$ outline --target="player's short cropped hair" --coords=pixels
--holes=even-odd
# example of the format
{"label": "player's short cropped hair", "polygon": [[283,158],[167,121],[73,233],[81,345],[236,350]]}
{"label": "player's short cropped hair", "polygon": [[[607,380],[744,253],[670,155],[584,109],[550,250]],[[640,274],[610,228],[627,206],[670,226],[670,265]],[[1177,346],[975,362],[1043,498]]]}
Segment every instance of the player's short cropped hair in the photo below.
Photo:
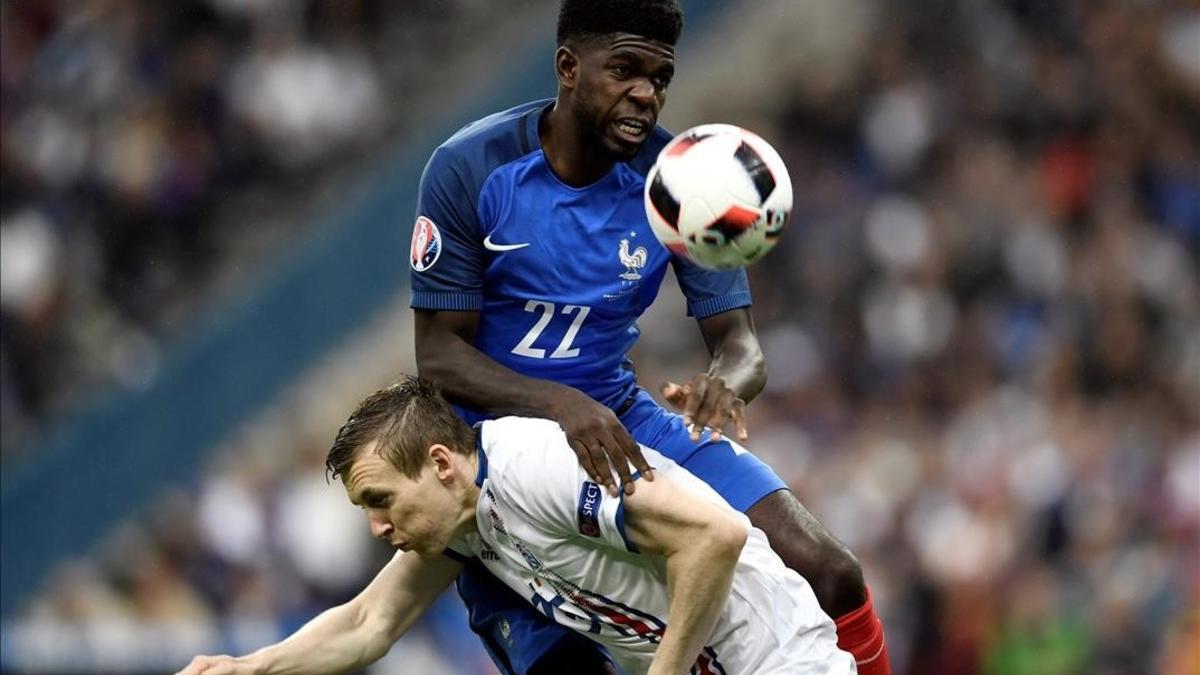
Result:
{"label": "player's short cropped hair", "polygon": [[474,432],[457,414],[432,383],[418,377],[406,376],[398,382],[371,394],[360,403],[339,431],[327,457],[326,470],[332,478],[344,478],[364,446],[376,441],[375,452],[387,460],[408,478],[416,478],[428,460],[427,449],[437,442],[464,456],[474,452]]}
{"label": "player's short cropped hair", "polygon": [[677,0],[562,0],[557,25],[557,44],[561,46],[571,41],[592,38],[617,33],[630,33],[675,46],[683,27],[683,12]]}

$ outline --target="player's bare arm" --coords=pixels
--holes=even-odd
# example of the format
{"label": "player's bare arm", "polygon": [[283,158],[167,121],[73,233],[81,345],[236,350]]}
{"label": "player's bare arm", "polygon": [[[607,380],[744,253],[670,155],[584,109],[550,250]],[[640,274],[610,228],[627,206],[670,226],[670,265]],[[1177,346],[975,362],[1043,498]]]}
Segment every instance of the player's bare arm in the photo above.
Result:
{"label": "player's bare arm", "polygon": [[613,411],[575,388],[549,381],[521,375],[497,362],[472,345],[479,322],[479,312],[415,310],[416,361],[419,375],[436,383],[450,401],[498,415],[514,414],[554,419],[562,427],[581,464],[593,480],[606,486],[611,494],[617,495],[619,487],[609,466],[616,470],[620,482],[631,495],[634,490],[630,464],[652,481],[652,471],[640,449]]}
{"label": "player's bare arm", "polygon": [[408,630],[458,574],[463,565],[445,556],[423,557],[412,551],[398,553],[360,594],[345,604],[326,610],[285,640],[244,656],[197,656],[177,675],[250,675],[284,673],[290,674],[343,672],[362,668],[382,657],[394,643]]}
{"label": "player's bare arm", "polygon": [[710,367],[706,373],[698,374],[683,386],[668,381],[663,385],[662,392],[666,400],[682,412],[694,441],[698,441],[705,426],[710,430],[712,440],[719,440],[723,429],[732,424],[738,439],[744,441],[748,436],[744,415],[744,406],[762,391],[766,381],[765,361],[758,341],[750,311],[745,307],[698,320],[698,324],[711,358]]}
{"label": "player's bare arm", "polygon": [[729,597],[735,567],[747,537],[747,526],[730,510],[691,494],[667,478],[648,485],[625,499],[626,527],[629,538],[641,551],[665,556],[669,603],[667,629],[654,657],[649,674],[672,674],[689,672],[713,631]]}

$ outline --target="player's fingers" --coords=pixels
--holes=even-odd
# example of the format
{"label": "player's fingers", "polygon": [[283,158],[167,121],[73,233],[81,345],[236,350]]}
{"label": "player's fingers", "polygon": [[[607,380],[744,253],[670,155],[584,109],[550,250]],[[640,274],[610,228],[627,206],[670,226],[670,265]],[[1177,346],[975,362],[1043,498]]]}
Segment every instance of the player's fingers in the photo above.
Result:
{"label": "player's fingers", "polygon": [[689,384],[690,390],[683,414],[685,424],[693,441],[699,441],[701,427],[698,422],[698,411],[707,391],[709,381],[703,377],[697,377]]}
{"label": "player's fingers", "polygon": [[608,458],[617,474],[617,490],[614,496],[620,494],[621,490],[626,490],[629,495],[633,493],[633,480],[628,458],[629,450],[627,440],[619,437],[628,435],[622,428],[613,433],[605,440],[604,445]]}
{"label": "player's fingers", "polygon": [[[626,446],[626,453],[628,461],[633,464],[636,470],[648,481],[654,481],[653,469],[643,455],[642,448],[638,443],[629,437],[629,442]],[[633,491],[633,484],[631,481],[629,491],[630,495]]]}
{"label": "player's fingers", "polygon": [[192,659],[185,667],[177,672],[176,675],[198,675],[203,672],[204,665],[207,663],[205,656],[197,656]]}
{"label": "player's fingers", "polygon": [[176,675],[219,675],[220,670],[216,670],[221,662],[223,657],[219,656],[201,655],[193,658],[191,662]]}
{"label": "player's fingers", "polygon": [[722,413],[721,409],[722,397],[728,389],[719,381],[708,381],[703,391],[703,395],[699,400],[693,421],[696,426],[696,433],[697,439],[706,427],[713,430],[720,431]]}
{"label": "player's fingers", "polygon": [[619,493],[617,484],[614,480],[605,449],[603,445],[599,443],[594,443],[587,446],[591,461],[595,471],[595,477],[596,482],[605,487],[611,494],[615,496]]}
{"label": "player's fingers", "polygon": [[617,496],[619,492],[619,486],[613,477],[606,444],[600,440],[592,440],[586,446],[596,473],[594,477],[596,482],[606,487],[612,496]]}
{"label": "player's fingers", "polygon": [[660,390],[667,402],[677,407],[681,408],[686,402],[687,396],[689,391],[687,387],[679,385],[673,382],[667,381],[661,385]]}
{"label": "player's fingers", "polygon": [[712,440],[719,440],[721,436],[721,431],[728,418],[729,407],[732,403],[733,395],[731,390],[715,382],[708,387],[706,396],[697,413],[697,421],[701,426],[709,429]]}
{"label": "player's fingers", "polygon": [[734,403],[737,399],[732,390],[725,387],[720,396],[714,413],[710,418],[708,425],[711,430],[711,440],[715,442],[720,440],[724,428],[731,422]]}
{"label": "player's fingers", "polygon": [[575,453],[580,464],[587,474],[594,482],[602,484],[604,476],[597,470],[592,459],[592,453],[588,450],[588,446],[582,441],[577,439],[570,439],[570,445]]}
{"label": "player's fingers", "polygon": [[744,441],[748,440],[748,431],[745,419],[745,403],[743,399],[739,398],[735,398],[731,411],[731,418],[735,427],[735,432],[739,441]]}

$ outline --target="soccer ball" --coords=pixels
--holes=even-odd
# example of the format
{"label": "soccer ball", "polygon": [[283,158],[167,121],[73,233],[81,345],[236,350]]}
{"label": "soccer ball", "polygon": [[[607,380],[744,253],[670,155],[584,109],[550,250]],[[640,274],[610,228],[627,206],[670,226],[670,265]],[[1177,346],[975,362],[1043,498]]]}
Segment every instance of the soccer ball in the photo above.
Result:
{"label": "soccer ball", "polygon": [[674,253],[700,266],[711,269],[728,269],[742,267],[759,259],[773,247],[788,222],[792,207],[792,186],[785,166],[775,149],[758,135],[736,126],[725,124],[705,124],[682,132],[664,147],[646,178],[644,200],[648,219],[657,238]]}

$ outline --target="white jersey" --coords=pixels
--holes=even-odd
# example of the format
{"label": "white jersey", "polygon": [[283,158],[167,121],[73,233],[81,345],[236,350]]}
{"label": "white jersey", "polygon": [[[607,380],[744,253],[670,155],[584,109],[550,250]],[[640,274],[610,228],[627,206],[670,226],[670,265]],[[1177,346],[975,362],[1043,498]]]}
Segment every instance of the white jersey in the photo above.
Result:
{"label": "white jersey", "polygon": [[[451,549],[462,555],[478,557],[490,572],[551,619],[604,645],[627,673],[645,673],[667,626],[668,602],[664,558],[640,553],[625,534],[623,501],[589,480],[555,421],[510,417],[482,423],[480,431],[480,497],[476,511],[478,532],[452,541]],[[836,648],[835,626],[819,606],[808,582],[784,565],[770,548],[764,534],[738,513],[750,532],[734,572],[731,595],[714,630],[691,672],[698,675],[841,674],[857,672],[852,656]],[[731,509],[708,485],[657,452],[643,446],[645,458],[655,469],[655,478],[676,481],[692,493]]]}

